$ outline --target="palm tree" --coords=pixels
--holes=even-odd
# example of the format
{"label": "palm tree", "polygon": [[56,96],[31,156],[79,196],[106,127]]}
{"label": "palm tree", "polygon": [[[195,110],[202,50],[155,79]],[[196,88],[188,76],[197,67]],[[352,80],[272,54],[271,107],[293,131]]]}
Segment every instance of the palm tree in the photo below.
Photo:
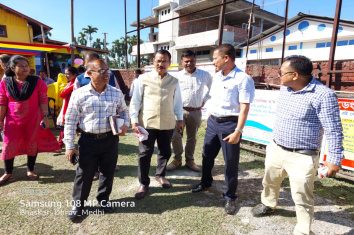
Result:
{"label": "palm tree", "polygon": [[117,58],[118,66],[120,66],[120,64],[121,58],[123,54],[122,47],[122,42],[121,44],[120,40],[116,40],[112,42],[112,47],[111,51],[113,54],[114,56],[113,57],[114,59],[117,54]]}
{"label": "palm tree", "polygon": [[87,42],[86,35],[84,32],[79,32],[79,35],[77,39],[78,39],[78,42],[80,45],[87,46]]}
{"label": "palm tree", "polygon": [[105,45],[104,44],[101,40],[102,39],[97,38],[96,41],[93,42],[92,46],[93,48],[102,49],[101,46]]}
{"label": "palm tree", "polygon": [[90,45],[92,48],[92,39],[93,39],[91,35],[94,33],[97,33],[98,29],[98,28],[90,26],[89,24],[87,27],[88,28],[84,28],[82,29],[84,33],[89,35]]}

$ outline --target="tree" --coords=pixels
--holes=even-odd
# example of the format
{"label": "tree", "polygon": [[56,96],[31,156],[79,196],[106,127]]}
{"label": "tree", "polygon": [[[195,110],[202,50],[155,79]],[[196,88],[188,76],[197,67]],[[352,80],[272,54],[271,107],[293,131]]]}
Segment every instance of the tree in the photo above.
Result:
{"label": "tree", "polygon": [[79,32],[78,41],[79,44],[85,46],[87,46],[87,42],[86,35],[84,32]]}
{"label": "tree", "polygon": [[92,46],[93,48],[102,49],[102,47],[100,47],[104,45],[104,44],[99,37],[98,39],[97,37],[96,41],[93,42]]}
{"label": "tree", "polygon": [[92,38],[93,40],[92,35],[93,33],[97,33],[98,29],[98,28],[90,26],[89,24],[87,27],[88,28],[84,28],[82,29],[84,33],[89,35],[90,45],[92,48]]}

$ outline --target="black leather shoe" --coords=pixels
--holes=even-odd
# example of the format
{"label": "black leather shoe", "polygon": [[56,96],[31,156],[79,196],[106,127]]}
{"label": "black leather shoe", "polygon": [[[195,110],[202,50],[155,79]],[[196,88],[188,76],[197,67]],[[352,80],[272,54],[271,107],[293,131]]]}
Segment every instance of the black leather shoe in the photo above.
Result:
{"label": "black leather shoe", "polygon": [[190,190],[195,193],[195,192],[199,192],[204,190],[205,189],[210,187],[211,186],[208,187],[203,184],[204,183],[200,183],[196,185]]}
{"label": "black leather shoe", "polygon": [[110,213],[114,211],[114,207],[111,206],[111,202],[109,201],[104,200],[100,202],[101,208],[103,208],[104,211],[108,213]]}
{"label": "black leather shoe", "polygon": [[69,220],[73,220],[77,218],[77,217],[82,215],[82,207],[79,207],[73,206],[69,212],[67,216],[67,217]]}
{"label": "black leather shoe", "polygon": [[236,204],[235,200],[231,201],[232,200],[227,200],[225,204],[225,212],[230,215],[231,215],[235,214],[236,210]]}

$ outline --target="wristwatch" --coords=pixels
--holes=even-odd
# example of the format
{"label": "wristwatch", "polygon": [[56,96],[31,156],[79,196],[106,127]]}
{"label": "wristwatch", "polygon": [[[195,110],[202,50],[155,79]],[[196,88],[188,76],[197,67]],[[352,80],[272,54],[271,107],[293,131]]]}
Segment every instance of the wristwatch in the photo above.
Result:
{"label": "wristwatch", "polygon": [[236,128],[235,131],[239,131],[242,135],[243,134],[243,130],[238,128]]}
{"label": "wristwatch", "polygon": [[49,118],[51,115],[49,114],[46,114],[42,116]]}

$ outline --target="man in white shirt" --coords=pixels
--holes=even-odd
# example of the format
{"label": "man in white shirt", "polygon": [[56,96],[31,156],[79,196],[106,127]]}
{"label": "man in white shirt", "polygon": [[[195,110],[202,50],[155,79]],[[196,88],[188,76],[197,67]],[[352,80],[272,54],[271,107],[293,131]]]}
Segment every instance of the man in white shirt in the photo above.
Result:
{"label": "man in white shirt", "polygon": [[[181,54],[181,60],[184,70],[180,71],[177,76],[181,90],[183,106],[183,127],[182,132],[185,126],[187,137],[185,148],[185,154],[186,162],[185,166],[197,172],[201,171],[200,167],[195,164],[194,159],[194,154],[197,138],[196,140],[196,135],[201,123],[201,119],[202,115],[201,110],[207,100],[210,98],[209,93],[212,82],[212,76],[207,72],[196,68],[196,61],[195,52],[188,50]],[[167,171],[173,171],[182,164],[183,143],[182,142],[183,132],[179,133],[176,128],[175,128],[172,140],[173,149],[175,154],[174,159],[167,167]],[[207,87],[207,92],[203,92],[205,87]]]}
{"label": "man in white shirt", "polygon": [[134,71],[134,79],[133,79],[129,94],[130,97],[132,97],[134,90],[134,89],[136,86],[136,85],[138,78],[142,73],[143,72],[139,69],[138,69]]}
{"label": "man in white shirt", "polygon": [[201,182],[192,188],[192,192],[199,192],[212,186],[213,179],[212,174],[215,159],[222,147],[225,164],[225,175],[226,189],[223,196],[226,201],[225,206],[225,212],[228,214],[234,214],[236,210],[236,193],[238,181],[238,169],[241,137],[247,118],[249,109],[254,97],[255,91],[254,82],[252,78],[235,66],[235,58],[236,52],[234,47],[229,44],[223,44],[215,48],[213,55],[213,63],[216,67],[218,72],[214,76],[210,94],[211,98],[208,103],[208,108],[209,116],[204,141],[203,150],[202,173]]}

